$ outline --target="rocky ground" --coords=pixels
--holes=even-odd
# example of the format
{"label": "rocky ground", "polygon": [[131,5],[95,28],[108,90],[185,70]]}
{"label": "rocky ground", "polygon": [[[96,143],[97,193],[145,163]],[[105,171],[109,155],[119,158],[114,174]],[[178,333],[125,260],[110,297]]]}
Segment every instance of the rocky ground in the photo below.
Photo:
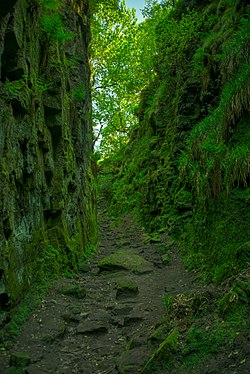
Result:
{"label": "rocky ground", "polygon": [[136,373],[137,369],[142,367],[149,354],[147,339],[163,316],[164,310],[163,295],[183,293],[193,287],[193,276],[185,271],[179,256],[174,250],[169,253],[169,259],[161,259],[161,253],[162,243],[158,242],[152,243],[143,232],[129,217],[125,217],[118,227],[112,228],[112,223],[101,212],[100,217],[100,243],[97,255],[82,270],[75,279],[61,279],[55,283],[46,296],[24,325],[22,332],[13,348],[9,351],[1,351],[1,373],[8,373],[10,369],[18,365],[25,366],[24,372],[29,374],[50,373],[70,374],[75,373],[93,374],[124,373]]}
{"label": "rocky ground", "polygon": [[[117,227],[102,211],[100,215],[100,243],[98,252],[74,279],[62,278],[53,285],[46,296],[24,325],[22,331],[15,344],[10,350],[3,349],[0,353],[0,373],[11,373],[40,374],[45,373],[74,374],[106,374],[147,372],[154,373],[156,369],[152,371],[145,368],[146,361],[150,369],[150,360],[161,356],[161,348],[166,352],[175,350],[176,341],[175,330],[165,331],[165,347],[160,344],[164,328],[161,324],[164,314],[163,296],[173,295],[179,304],[174,313],[180,321],[185,319],[180,314],[188,315],[189,309],[184,296],[186,292],[206,292],[201,285],[194,281],[194,275],[186,271],[174,246],[164,255],[169,242],[167,237],[157,238],[150,238],[136,225],[130,217],[124,217]],[[238,373],[242,371],[222,371],[216,360],[206,371],[203,366],[200,372],[213,373]],[[181,369],[170,369],[158,370],[162,373],[180,373]],[[159,339],[160,352],[152,343]],[[188,328],[179,322],[179,330]]]}

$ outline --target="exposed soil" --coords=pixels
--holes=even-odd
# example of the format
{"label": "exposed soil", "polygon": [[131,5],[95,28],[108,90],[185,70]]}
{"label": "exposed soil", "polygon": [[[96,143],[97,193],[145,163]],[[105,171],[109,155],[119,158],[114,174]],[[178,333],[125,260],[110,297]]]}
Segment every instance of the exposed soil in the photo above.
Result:
{"label": "exposed soil", "polygon": [[[124,217],[119,227],[112,228],[112,224],[102,211],[100,215],[100,246],[97,254],[75,279],[62,278],[53,285],[47,295],[25,323],[21,334],[11,350],[3,350],[0,354],[0,373],[22,373],[31,374],[48,373],[71,374],[75,373],[94,374],[137,373],[151,353],[148,338],[164,315],[163,295],[173,295],[182,294],[187,291],[196,291],[203,288],[194,281],[195,276],[185,270],[177,250],[173,249],[169,252],[171,261],[166,265],[162,264],[161,251],[164,242],[149,243],[145,241],[146,236],[140,228],[134,224],[130,217]],[[152,266],[152,271],[139,274],[135,272],[121,269],[112,269],[100,272],[98,265],[99,260],[121,249],[127,249],[149,261]],[[221,364],[216,363],[203,372],[212,373],[232,373],[221,369]],[[121,289],[118,293],[117,285],[120,282],[136,285],[133,289]],[[67,294],[66,289],[70,290],[72,285],[77,289],[78,293]],[[18,371],[14,371],[14,367],[20,365],[24,367]],[[82,288],[86,289],[86,294],[79,292]],[[168,238],[161,238],[166,243]],[[130,348],[124,355],[129,344]],[[167,373],[172,371],[163,371]]]}

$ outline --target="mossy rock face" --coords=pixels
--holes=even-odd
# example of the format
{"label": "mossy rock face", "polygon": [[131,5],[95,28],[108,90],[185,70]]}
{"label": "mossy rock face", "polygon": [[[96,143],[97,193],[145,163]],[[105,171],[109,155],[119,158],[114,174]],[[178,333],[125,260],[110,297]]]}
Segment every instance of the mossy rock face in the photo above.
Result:
{"label": "mossy rock face", "polygon": [[[2,0],[0,14],[4,15],[10,12],[1,30],[1,47],[4,52],[0,68],[2,74],[0,104],[0,176],[1,180],[0,217],[2,224],[0,232],[0,257],[7,260],[1,261],[1,277],[4,288],[4,308],[19,303],[32,283],[42,281],[49,275],[56,275],[77,269],[79,259],[86,257],[87,252],[94,250],[97,238],[94,177],[93,173],[92,148],[91,103],[89,91],[88,44],[89,36],[88,8],[86,5],[80,15],[75,7],[65,3],[65,7],[54,7],[55,14],[62,20],[62,35],[66,37],[68,32],[73,32],[75,37],[66,42],[55,33],[51,36],[43,23],[42,14],[46,17],[51,15],[46,1]],[[80,84],[84,86],[87,94],[84,100],[84,109],[79,110],[80,103],[72,96],[72,88]],[[43,56],[51,55],[41,63],[40,55],[41,40],[47,40]],[[79,50],[75,45],[82,46],[81,61],[77,58]],[[81,34],[76,31],[81,25],[84,30]],[[69,67],[69,61],[74,61],[74,67]],[[68,77],[63,73],[69,69],[70,73]],[[31,4],[34,17],[30,17]],[[53,16],[49,20],[53,23]]]}
{"label": "mossy rock face", "polygon": [[172,355],[176,353],[178,348],[178,344],[179,332],[177,328],[174,328],[171,332],[166,338],[159,346],[149,359],[143,369],[142,372],[148,372],[152,364],[153,364],[160,361],[166,361],[170,359]]}
{"label": "mossy rock face", "polygon": [[101,271],[105,270],[107,271],[122,270],[126,270],[141,274],[153,271],[153,265],[140,256],[129,250],[128,251],[122,250],[116,252],[111,255],[106,257],[99,262],[98,266]]}

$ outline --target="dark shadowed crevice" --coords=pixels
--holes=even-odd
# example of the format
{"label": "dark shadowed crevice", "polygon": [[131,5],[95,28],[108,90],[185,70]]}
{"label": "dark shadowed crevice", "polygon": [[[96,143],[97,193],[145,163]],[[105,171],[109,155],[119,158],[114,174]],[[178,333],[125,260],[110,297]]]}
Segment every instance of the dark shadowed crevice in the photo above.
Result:
{"label": "dark shadowed crevice", "polygon": [[0,309],[4,310],[8,309],[9,305],[9,297],[7,293],[5,292],[1,294],[0,295]]}
{"label": "dark shadowed crevice", "polygon": [[9,31],[5,36],[4,45],[4,51],[2,55],[2,70],[1,75],[3,82],[7,79],[11,80],[20,79],[22,75],[23,74],[21,74],[23,70],[19,68],[20,69],[17,68],[18,56],[18,45],[16,37],[13,31]]}
{"label": "dark shadowed crevice", "polygon": [[18,0],[1,0],[0,13],[0,18],[3,17],[12,10],[14,6],[17,1]]}
{"label": "dark shadowed crevice", "polygon": [[[8,240],[10,237],[13,231],[12,230],[9,219],[8,217],[7,219],[3,220],[3,230],[5,239]],[[0,275],[1,277],[1,272]]]}

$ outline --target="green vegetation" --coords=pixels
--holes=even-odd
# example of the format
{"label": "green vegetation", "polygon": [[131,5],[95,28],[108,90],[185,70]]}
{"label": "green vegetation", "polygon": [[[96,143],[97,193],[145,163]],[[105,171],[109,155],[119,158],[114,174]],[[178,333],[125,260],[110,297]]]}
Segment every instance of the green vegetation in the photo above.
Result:
{"label": "green vegetation", "polygon": [[28,317],[31,311],[35,309],[35,308],[41,301],[41,300],[48,290],[49,286],[49,281],[45,277],[42,282],[40,279],[39,282],[33,284],[29,291],[18,306],[11,311],[11,321],[5,326],[4,330],[1,331],[2,335],[2,342],[0,338],[0,344],[3,343],[4,348],[10,348],[13,342],[13,340],[20,332],[24,323]]}
{"label": "green vegetation", "polygon": [[121,1],[118,8],[107,6],[106,2],[100,3],[98,9],[94,14],[92,18],[92,48],[91,52],[92,78],[93,120],[95,135],[94,143],[99,145],[100,151],[105,154],[109,154],[113,153],[127,142],[128,135],[132,127],[138,125],[138,120],[135,115],[136,109],[139,102],[139,91],[148,81],[147,70],[142,66],[141,51],[142,33],[141,35],[140,26],[136,23],[135,12],[126,8],[125,1]]}
{"label": "green vegetation", "polygon": [[[152,334],[150,340],[154,352],[144,369],[147,372],[165,369],[170,370],[174,368],[179,373],[201,373],[204,368],[208,364],[211,357],[216,354],[220,359],[223,365],[227,365],[230,360],[238,365],[243,365],[246,361],[246,351],[238,352],[237,343],[240,337],[244,340],[244,334],[247,334],[250,325],[249,302],[250,291],[249,286],[249,272],[246,271],[235,280],[231,280],[220,289],[214,290],[212,289],[201,292],[180,294],[175,296],[164,296],[164,303],[166,308],[165,315],[162,322]],[[170,344],[169,349],[164,351],[160,354],[166,342]]]}
{"label": "green vegetation", "polygon": [[85,298],[86,294],[86,290],[82,287],[76,284],[75,285],[67,286],[63,287],[60,291],[62,294],[67,295],[73,296],[79,299],[81,299]]}
{"label": "green vegetation", "polygon": [[53,40],[57,40],[61,42],[69,39],[74,37],[74,33],[67,31],[62,18],[62,14],[61,10],[65,5],[62,0],[39,0],[39,4],[41,7],[41,13],[39,19],[42,31],[46,33],[49,38]]}
{"label": "green vegetation", "polygon": [[26,84],[26,80],[25,77],[21,77],[23,78],[18,80],[12,81],[10,81],[7,79],[4,85],[3,89],[5,96],[6,100],[8,98],[12,99],[11,98],[19,96],[20,92],[24,89]]}
{"label": "green vegetation", "polygon": [[[47,248],[44,252],[35,262],[30,264],[29,269],[29,276],[33,279],[33,283],[29,288],[19,305],[11,310],[10,317],[11,320],[0,333],[0,346],[2,342],[4,347],[8,348],[9,343],[11,345],[14,339],[20,332],[24,323],[27,319],[30,313],[41,301],[43,297],[47,292],[52,282],[60,276],[63,276],[71,278],[75,276],[78,270],[82,267],[86,260],[92,256],[96,249],[91,244],[86,251],[79,259],[79,249],[75,247],[75,257],[73,260],[68,252],[67,254],[61,247],[57,249],[47,244]],[[84,298],[86,295],[86,290],[78,285],[66,286],[59,291],[66,295],[70,295],[80,299]],[[16,295],[13,290],[12,295],[12,303],[20,299],[20,294]],[[72,246],[73,239],[71,239],[71,244]]]}
{"label": "green vegetation", "polygon": [[84,83],[79,83],[75,88],[71,90],[71,97],[75,98],[76,100],[81,102],[82,101],[86,98],[87,93],[85,88],[83,84]]}
{"label": "green vegetation", "polygon": [[[2,97],[4,101],[9,102],[14,99],[18,99],[21,103],[24,108],[28,109],[30,104],[30,90],[28,85],[29,81],[27,75],[23,75],[21,78],[13,81],[6,79],[6,82],[3,84],[2,89]],[[41,89],[41,85],[36,89]]]}
{"label": "green vegetation", "polygon": [[147,362],[142,370],[142,372],[152,372],[155,368],[155,363],[159,364],[159,361],[169,361],[173,355],[173,354],[177,352],[178,348],[179,333],[178,329],[174,328],[170,333],[159,346],[154,353]]}
{"label": "green vegetation", "polygon": [[[1,262],[0,267],[1,289],[1,324],[6,322],[11,316],[11,324],[7,325],[11,335],[16,334],[33,305],[27,300],[23,303],[25,296],[34,283],[42,288],[47,287],[46,283],[61,275],[72,276],[80,269],[96,248],[97,242],[96,214],[94,197],[93,172],[91,163],[92,137],[90,117],[91,113],[88,60],[89,16],[88,2],[53,0],[17,1],[11,17],[6,20],[6,27],[2,31],[3,41],[1,57],[1,122],[0,161],[1,191],[0,211],[1,219]],[[14,308],[20,303],[20,311]],[[79,32],[80,25],[85,29]]]}
{"label": "green vegetation", "polygon": [[[199,373],[200,365],[207,362],[212,355],[229,351],[233,354],[239,334],[249,330],[250,196],[250,138],[249,119],[250,97],[249,37],[250,33],[249,9],[245,2],[229,0],[176,1],[164,0],[159,3],[153,0],[146,1],[144,13],[147,17],[141,24],[136,23],[135,12],[127,9],[124,1],[91,0],[88,5],[80,1],[37,0],[38,23],[38,48],[44,47],[41,55],[32,49],[33,59],[21,72],[14,72],[20,78],[12,81],[7,76],[13,74],[6,69],[6,77],[1,87],[3,102],[18,113],[17,118],[24,116],[16,101],[35,117],[47,116],[39,125],[39,146],[33,145],[38,160],[48,161],[47,180],[41,182],[39,194],[43,195],[48,182],[49,191],[46,226],[32,232],[32,240],[22,249],[24,260],[28,263],[21,292],[17,284],[15,243],[10,240],[14,227],[14,208],[6,225],[5,234],[10,243],[5,256],[6,263],[10,263],[8,285],[12,303],[18,301],[29,286],[30,279],[39,282],[38,291],[42,294],[47,286],[45,280],[48,274],[55,277],[61,274],[70,276],[78,270],[89,271],[83,264],[95,250],[96,226],[95,210],[90,201],[94,199],[94,183],[91,167],[81,152],[81,148],[92,149],[92,140],[97,150],[92,160],[98,171],[99,191],[107,202],[113,217],[132,212],[148,233],[145,242],[157,242],[161,234],[166,234],[169,240],[161,252],[163,264],[167,265],[170,258],[166,250],[179,248],[187,268],[196,271],[198,277],[212,287],[208,291],[163,297],[166,312],[163,322],[151,336],[150,343],[155,349],[142,371],[156,372],[160,369],[178,368],[184,373],[193,370]],[[85,40],[77,41],[77,35],[70,30],[64,13],[67,6],[72,6],[78,15],[84,18],[82,28],[87,27],[90,12],[92,30],[91,59],[94,139],[82,136],[82,127],[90,127],[90,97],[88,68],[84,65],[89,57],[87,49],[83,64],[81,55],[71,52],[88,43],[89,36],[86,31]],[[140,273],[152,270],[148,263],[131,251],[121,250],[103,259],[98,264],[100,270],[127,269]],[[6,330],[12,336],[16,335],[36,300],[28,294],[28,299],[21,305]],[[81,195],[66,207],[66,196],[75,194],[81,178],[75,174],[76,165],[83,167],[83,174],[89,184]],[[60,290],[66,295],[84,298],[86,291],[77,284]],[[8,143],[1,174],[5,180],[10,180],[10,172],[7,166],[11,159],[11,147]],[[136,285],[127,282],[116,285],[117,291],[137,291]],[[76,211],[72,206],[85,198],[90,200],[79,207],[80,220],[73,222]],[[41,248],[42,255],[37,261],[37,252],[30,261],[34,246]],[[23,188],[24,175],[14,175]],[[27,136],[23,134],[23,150],[27,148]],[[33,171],[29,170],[25,187],[31,189],[28,180]],[[44,340],[51,343],[55,337],[47,335]],[[78,115],[81,130],[73,128],[77,122]],[[239,365],[244,364],[245,357],[240,355]],[[59,95],[62,99],[61,106],[56,103]],[[59,147],[62,151],[62,158],[57,157]]]}
{"label": "green vegetation", "polygon": [[[177,365],[181,373],[202,371],[202,362],[207,362],[214,353],[223,356],[223,352],[232,352],[229,360],[234,359],[233,347],[237,346],[237,338],[242,338],[249,328],[249,284],[246,279],[249,275],[250,251],[250,210],[249,201],[250,165],[249,100],[250,96],[249,41],[249,10],[245,4],[232,1],[196,1],[188,2],[180,1],[162,1],[159,5],[154,1],[147,1],[144,12],[148,18],[139,26],[138,37],[142,59],[137,61],[147,73],[147,78],[138,89],[140,99],[134,112],[139,123],[132,121],[126,140],[113,146],[117,135],[109,129],[111,138],[106,142],[104,129],[102,141],[106,144],[99,149],[99,189],[109,204],[113,217],[132,212],[153,238],[165,232],[170,237],[171,247],[179,247],[187,268],[196,271],[199,278],[203,281],[217,285],[218,292],[212,301],[209,295],[182,295],[164,298],[166,306],[166,321],[156,334],[158,343],[149,365],[149,370],[171,369]],[[177,328],[180,332],[178,347],[173,357],[162,358],[159,349],[172,330]],[[246,360],[243,353],[238,355],[243,365]],[[179,326],[181,319],[187,329],[184,333],[183,324]]]}
{"label": "green vegetation", "polygon": [[[110,157],[105,157],[100,163],[101,171],[99,177],[101,190],[109,201],[112,214],[117,215],[133,211],[141,223],[152,233],[167,231],[181,248],[187,267],[202,270],[201,276],[218,283],[245,268],[249,262],[250,255],[248,247],[250,222],[248,197],[250,169],[249,118],[249,22],[247,10],[243,5],[236,12],[234,2],[222,2],[218,5],[211,1],[203,6],[195,3],[187,8],[184,1],[176,1],[174,7],[171,2],[163,1],[160,5],[149,1],[144,12],[149,18],[140,25],[138,39],[142,34],[145,40],[141,45],[141,51],[144,61],[139,61],[142,67],[148,66],[148,79],[141,88],[140,101],[136,113],[140,125],[132,125],[126,147],[123,143]],[[150,58],[142,52],[145,44],[152,45],[155,56]],[[109,141],[104,145],[109,148]]]}

